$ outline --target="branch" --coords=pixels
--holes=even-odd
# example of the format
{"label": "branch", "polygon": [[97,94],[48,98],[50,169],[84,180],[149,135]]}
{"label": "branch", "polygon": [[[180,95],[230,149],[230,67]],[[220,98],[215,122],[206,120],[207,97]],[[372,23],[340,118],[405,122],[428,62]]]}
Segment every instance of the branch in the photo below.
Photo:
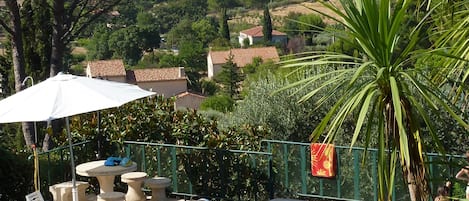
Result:
{"label": "branch", "polygon": [[[70,39],[83,31],[90,24],[104,14],[107,13],[117,5],[123,1],[121,0],[115,0],[111,2],[103,1],[98,1],[98,3],[93,5],[90,9],[85,9],[87,3],[83,4],[80,8],[78,13],[74,18],[70,18],[70,21],[68,22],[69,26],[64,34],[61,38],[62,42],[68,43]],[[79,21],[83,19],[83,23]],[[91,16],[88,18],[85,16]],[[71,13],[73,12],[68,12]]]}
{"label": "branch", "polygon": [[14,33],[12,29],[2,20],[0,18],[0,24],[5,30],[7,32],[10,34],[13,34]]}

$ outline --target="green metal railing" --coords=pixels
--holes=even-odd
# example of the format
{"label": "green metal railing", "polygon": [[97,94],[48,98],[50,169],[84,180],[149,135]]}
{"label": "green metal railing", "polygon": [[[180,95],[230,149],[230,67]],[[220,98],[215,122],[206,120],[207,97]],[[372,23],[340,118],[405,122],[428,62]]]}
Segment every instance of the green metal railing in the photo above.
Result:
{"label": "green metal railing", "polygon": [[[337,161],[337,170],[335,178],[329,179],[311,176],[311,170],[310,143],[306,143],[272,140],[263,140],[262,142],[267,152],[272,153],[273,157],[274,167],[279,173],[275,176],[276,184],[282,187],[275,189],[280,191],[275,194],[288,195],[292,197],[307,197],[322,198],[334,200],[378,200],[377,173],[377,149],[368,149],[365,159],[366,163],[362,163],[364,148],[335,146]],[[433,153],[427,153],[431,178],[430,186],[434,193],[436,188],[444,183],[445,179],[454,178],[455,171],[459,170],[463,160],[463,156],[448,155],[444,157]],[[393,189],[394,193],[393,201],[400,200],[409,200],[407,186],[404,182],[401,173],[398,168],[395,185]]]}
{"label": "green metal railing", "polygon": [[[171,191],[175,195],[183,197],[204,197],[217,198],[221,200],[266,200],[274,197],[299,198],[319,198],[333,200],[377,200],[377,149],[369,149],[365,159],[366,163],[362,163],[364,148],[335,146],[337,157],[337,173],[334,179],[318,178],[311,175],[310,143],[306,143],[271,140],[263,140],[262,144],[265,151],[223,150],[211,149],[204,147],[129,141],[124,142],[124,153],[116,154],[129,157],[138,164],[138,170],[146,172],[151,176],[163,176],[172,179]],[[67,146],[56,148],[46,152],[39,153],[40,163],[41,190],[46,199],[51,197],[48,193],[48,186],[57,183],[70,180],[70,160]],[[431,189],[435,192],[436,188],[449,178],[457,184],[456,180],[452,179],[464,162],[464,157],[460,155],[448,155],[444,157],[430,152],[428,156]],[[96,159],[93,145],[87,141],[74,144],[73,148],[76,154],[76,164]],[[393,201],[409,200],[407,186],[402,179],[401,172],[397,170]],[[454,189],[454,193],[461,192],[456,197],[464,196],[465,183],[458,189]],[[91,178],[78,178],[87,180]]]}
{"label": "green metal railing", "polygon": [[[69,146],[62,146],[50,150],[38,153],[39,161],[40,188],[43,195],[46,200],[51,200],[52,198],[49,192],[49,186],[53,185],[53,184],[71,180],[71,172],[70,161]],[[90,141],[84,141],[72,145],[75,155],[75,163],[78,164],[87,161],[92,158],[90,153],[93,153],[94,148],[91,147]],[[34,156],[28,157],[32,160]]]}
{"label": "green metal railing", "polygon": [[156,143],[124,141],[126,156],[137,162],[139,170],[146,172],[151,176],[163,176],[172,179],[171,191],[176,195],[182,195],[188,197],[200,197],[215,198],[225,200],[265,200],[273,197],[273,185],[271,164],[272,154],[267,152],[250,151],[240,150],[226,150],[210,149],[206,147],[201,147]]}

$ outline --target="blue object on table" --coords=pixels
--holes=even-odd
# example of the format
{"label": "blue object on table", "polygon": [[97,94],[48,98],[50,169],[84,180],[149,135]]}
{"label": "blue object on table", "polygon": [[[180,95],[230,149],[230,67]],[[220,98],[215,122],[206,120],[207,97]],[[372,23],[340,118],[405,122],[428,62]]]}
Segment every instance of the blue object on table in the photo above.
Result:
{"label": "blue object on table", "polygon": [[107,166],[116,166],[120,164],[122,160],[122,158],[118,157],[108,157],[105,162],[104,165]]}
{"label": "blue object on table", "polygon": [[121,159],[123,160],[120,161],[120,165],[126,167],[128,167],[132,165],[132,162],[129,158],[125,157]]}

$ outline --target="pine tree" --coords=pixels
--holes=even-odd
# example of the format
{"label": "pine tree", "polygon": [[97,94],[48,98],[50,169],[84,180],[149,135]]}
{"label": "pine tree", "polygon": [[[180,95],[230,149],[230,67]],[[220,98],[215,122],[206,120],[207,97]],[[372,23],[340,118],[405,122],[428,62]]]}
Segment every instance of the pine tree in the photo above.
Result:
{"label": "pine tree", "polygon": [[263,37],[265,42],[267,43],[271,41],[272,41],[272,27],[271,16],[270,16],[268,4],[266,4],[264,8],[263,28]]}
{"label": "pine tree", "polygon": [[222,8],[220,20],[220,25],[219,32],[222,38],[223,38],[229,41],[230,39],[230,33],[228,23],[227,10],[226,8]]}
{"label": "pine tree", "polygon": [[218,83],[222,85],[222,90],[233,99],[237,99],[238,98],[240,82],[243,80],[238,68],[237,64],[233,62],[234,56],[233,56],[230,51],[230,54],[225,64],[221,66],[222,69],[220,73],[217,74],[214,78],[214,80]]}

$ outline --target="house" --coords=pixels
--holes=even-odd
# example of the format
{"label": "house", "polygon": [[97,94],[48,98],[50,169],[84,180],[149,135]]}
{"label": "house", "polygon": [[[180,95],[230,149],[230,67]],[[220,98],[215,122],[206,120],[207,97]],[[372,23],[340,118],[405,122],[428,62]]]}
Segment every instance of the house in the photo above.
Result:
{"label": "house", "polygon": [[175,104],[175,108],[180,109],[180,108],[184,108],[199,109],[200,104],[204,101],[206,97],[204,96],[189,92],[184,92],[182,93],[177,95],[176,98]]}
{"label": "house", "polygon": [[226,63],[227,59],[228,59],[230,54],[233,55],[233,62],[237,64],[238,67],[242,68],[248,64],[252,63],[253,59],[257,57],[261,58],[264,62],[270,60],[275,61],[275,62],[279,61],[279,56],[276,47],[259,47],[257,48],[237,49],[233,49],[225,51],[209,51],[207,58],[208,70],[207,68],[208,73],[208,77],[210,78],[217,74],[217,73],[221,71],[221,66]]}
{"label": "house", "polygon": [[86,69],[86,75],[87,77],[98,78],[113,81],[122,82],[126,83],[126,72],[123,61],[120,59],[116,59],[112,60],[104,60],[92,61],[88,62]]}
{"label": "house", "polygon": [[114,60],[108,60],[92,61],[87,64],[86,71],[86,76],[88,77],[99,78],[112,81],[135,84],[139,86],[140,88],[156,92],[160,95],[167,97],[170,97],[187,91],[187,81],[184,69],[184,67],[162,68],[137,69],[133,70],[128,70],[126,71],[122,60],[118,59]]}
{"label": "house", "polygon": [[[244,42],[245,40],[249,40],[249,45],[252,45],[258,42],[264,41],[263,36],[263,26],[257,26],[246,30],[240,31],[240,34],[238,38],[241,46],[244,46]],[[286,44],[287,40],[287,34],[284,33],[276,30],[272,30],[272,42],[275,43],[279,43]]]}
{"label": "house", "polygon": [[187,79],[185,74],[184,67],[175,67],[171,68],[159,68],[139,69],[131,70],[127,71],[127,82],[135,84],[142,88],[147,90],[156,92],[157,94],[162,95],[166,97],[170,97],[187,91]]}

